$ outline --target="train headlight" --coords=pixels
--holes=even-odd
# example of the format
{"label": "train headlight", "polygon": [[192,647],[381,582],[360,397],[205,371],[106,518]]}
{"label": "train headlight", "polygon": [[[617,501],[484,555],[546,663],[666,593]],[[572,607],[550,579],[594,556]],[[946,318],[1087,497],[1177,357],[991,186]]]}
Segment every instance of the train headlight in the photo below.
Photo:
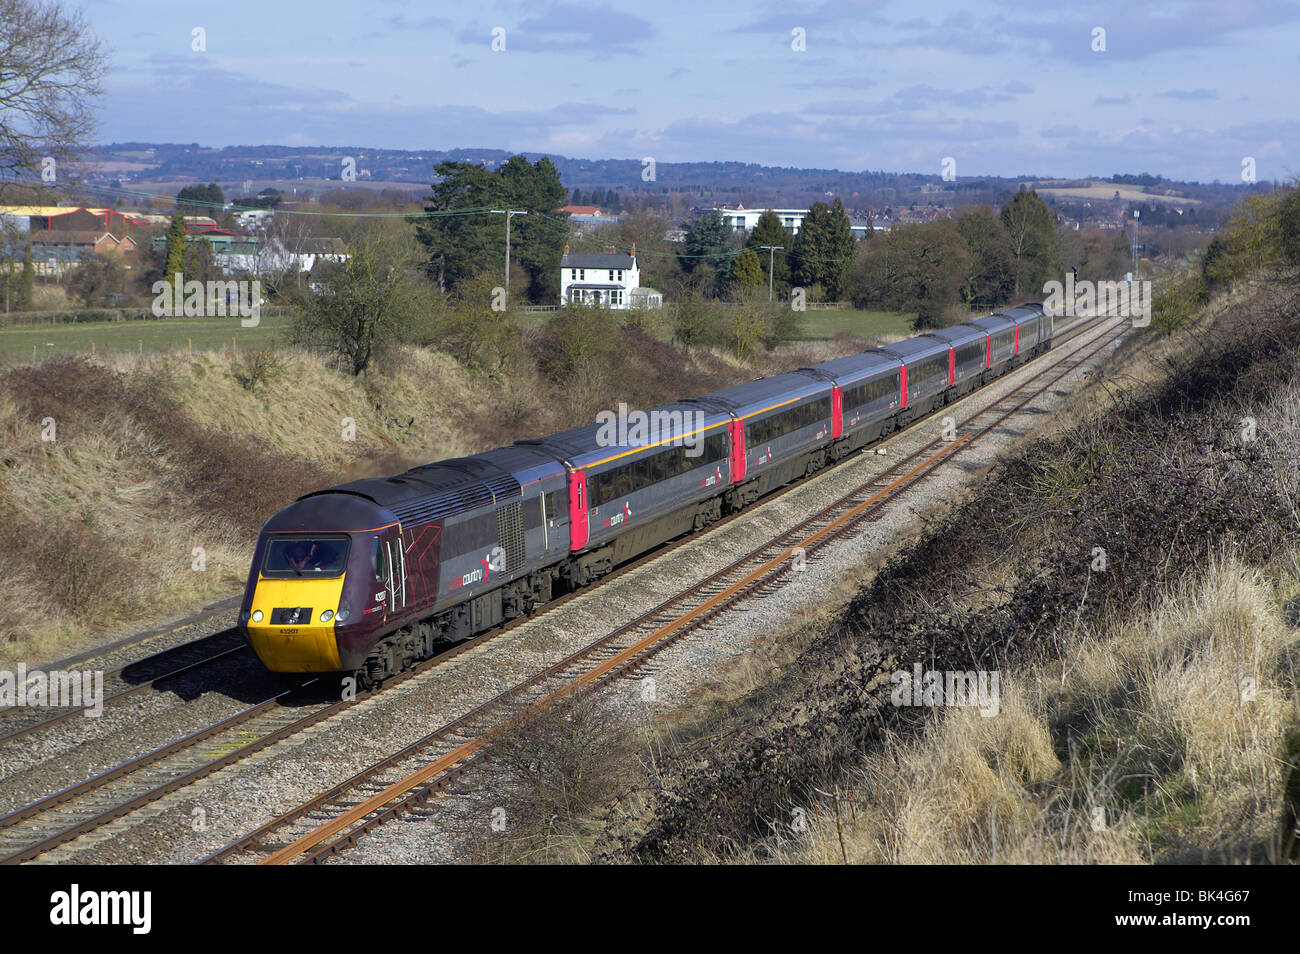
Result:
{"label": "train headlight", "polygon": [[334,616],[334,612],[330,610],[326,610],[321,613],[320,618],[320,622],[329,622]]}
{"label": "train headlight", "polygon": [[344,609],[340,609],[337,614],[337,618],[338,622],[343,623],[347,621],[350,616],[349,610]]}
{"label": "train headlight", "polygon": [[253,622],[261,622],[263,618],[263,614],[261,610],[256,610],[252,613],[252,617]]}

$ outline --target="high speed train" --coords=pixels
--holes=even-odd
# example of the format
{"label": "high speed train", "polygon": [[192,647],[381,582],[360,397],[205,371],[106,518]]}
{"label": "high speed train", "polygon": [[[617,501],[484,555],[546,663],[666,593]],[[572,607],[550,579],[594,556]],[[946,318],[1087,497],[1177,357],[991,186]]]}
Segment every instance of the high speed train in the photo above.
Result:
{"label": "high speed train", "polygon": [[681,535],[696,531],[870,444],[974,390],[1052,347],[1054,321],[1041,304],[1028,304],[951,328],[642,412],[659,428],[612,428],[601,422],[464,457],[430,463],[391,477],[358,480],[308,494],[271,517],[259,533],[239,621],[263,665],[274,672],[355,674],[361,686],[372,685],[432,654],[436,645],[473,636],[545,603],[559,593],[590,584],[620,564]]}

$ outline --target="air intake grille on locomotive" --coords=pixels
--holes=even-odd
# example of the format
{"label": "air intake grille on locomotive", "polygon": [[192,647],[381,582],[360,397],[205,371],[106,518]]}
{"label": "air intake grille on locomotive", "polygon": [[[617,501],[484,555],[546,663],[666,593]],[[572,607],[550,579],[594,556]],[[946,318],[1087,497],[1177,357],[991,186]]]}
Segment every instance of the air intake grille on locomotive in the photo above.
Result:
{"label": "air intake grille on locomotive", "polygon": [[522,516],[522,504],[517,502],[502,507],[496,510],[498,538],[505,553],[505,572],[513,572],[525,563],[525,540]]}

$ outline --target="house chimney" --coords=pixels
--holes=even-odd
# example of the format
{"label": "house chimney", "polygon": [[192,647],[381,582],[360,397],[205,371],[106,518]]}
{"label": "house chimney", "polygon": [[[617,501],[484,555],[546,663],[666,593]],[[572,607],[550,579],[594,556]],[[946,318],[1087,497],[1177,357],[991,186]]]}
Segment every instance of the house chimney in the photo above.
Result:
{"label": "house chimney", "polygon": [[630,255],[634,260],[636,256],[636,248],[633,242],[630,252]]}
{"label": "house chimney", "polygon": [[607,246],[605,250],[607,254],[616,254],[616,249],[612,246]]}
{"label": "house chimney", "polygon": [[568,256],[569,252],[569,243],[566,241],[564,248],[564,255]]}

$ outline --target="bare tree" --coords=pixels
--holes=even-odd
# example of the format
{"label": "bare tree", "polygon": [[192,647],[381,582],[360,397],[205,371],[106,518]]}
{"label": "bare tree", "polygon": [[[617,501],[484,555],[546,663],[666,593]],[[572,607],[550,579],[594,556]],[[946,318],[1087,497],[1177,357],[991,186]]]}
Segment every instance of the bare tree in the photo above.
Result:
{"label": "bare tree", "polygon": [[[100,81],[107,63],[104,50],[79,12],[67,12],[49,0],[0,0],[0,189],[4,189],[4,180],[41,181],[41,172],[50,168],[61,182],[97,126],[91,104],[100,94]],[[56,164],[50,167],[45,161],[48,157]]]}
{"label": "bare tree", "polygon": [[263,229],[265,249],[259,257],[257,270],[260,277],[278,291],[283,293],[292,283],[296,291],[301,291],[303,284],[301,261],[304,252],[310,243],[316,241],[318,228],[314,220],[315,216],[301,214],[275,213]]}
{"label": "bare tree", "polygon": [[404,340],[428,308],[427,292],[416,272],[417,253],[411,231],[400,223],[373,224],[351,241],[347,258],[326,272],[317,291],[310,294],[305,307],[294,316],[293,339],[300,343],[318,346],[341,357],[355,377],[363,375],[370,366],[376,350],[383,345]]}

